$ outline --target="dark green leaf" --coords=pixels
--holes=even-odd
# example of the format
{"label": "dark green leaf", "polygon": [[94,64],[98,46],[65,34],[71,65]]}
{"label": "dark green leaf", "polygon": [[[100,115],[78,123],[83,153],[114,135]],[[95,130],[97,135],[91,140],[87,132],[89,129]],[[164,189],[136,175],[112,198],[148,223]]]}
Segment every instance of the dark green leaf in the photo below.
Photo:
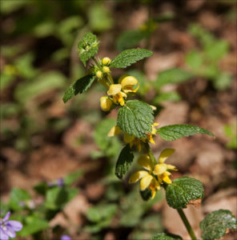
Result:
{"label": "dark green leaf", "polygon": [[232,229],[236,230],[237,228],[237,220],[232,214],[229,210],[221,210],[223,209],[209,213],[200,223],[200,227],[203,233],[202,236],[203,240],[211,240],[218,239],[225,235],[227,229]]}
{"label": "dark green leaf", "polygon": [[141,196],[144,201],[147,201],[151,199],[152,195],[152,191],[148,189],[147,189],[143,191],[140,191]]}
{"label": "dark green leaf", "polygon": [[16,188],[14,188],[11,190],[9,206],[13,209],[16,210],[20,210],[22,208],[21,203],[22,202],[24,202],[31,199],[31,198],[28,192],[24,190]]}
{"label": "dark green leaf", "polygon": [[34,186],[34,190],[38,193],[42,195],[45,195],[48,189],[48,184],[46,182],[42,182]]}
{"label": "dark green leaf", "polygon": [[134,156],[130,149],[129,145],[126,145],[122,150],[120,153],[119,157],[116,164],[115,173],[118,178],[122,179],[124,175],[125,175],[129,168],[132,163]]}
{"label": "dark green leaf", "polygon": [[192,76],[193,75],[184,70],[177,68],[172,68],[174,69],[169,69],[161,72],[158,74],[158,78],[157,79],[155,83],[154,81],[154,85],[156,89],[160,89],[163,86],[170,83],[175,84],[183,82],[189,80]]}
{"label": "dark green leaf", "polygon": [[193,135],[198,133],[202,134],[206,134],[211,136],[215,136],[210,132],[200,127],[189,125],[181,124],[179,124],[175,125],[170,125],[163,127],[159,128],[157,132],[163,140],[170,141],[176,140],[182,137],[192,136]]}
{"label": "dark green leaf", "polygon": [[95,76],[93,75],[87,75],[83,77],[72,83],[66,91],[63,98],[64,103],[65,103],[74,96],[78,94],[78,93],[80,94],[88,90],[90,86],[91,86],[95,79]]}
{"label": "dark green leaf", "polygon": [[171,234],[159,233],[160,234],[155,234],[157,235],[153,236],[151,240],[182,240],[182,238],[180,236]]}
{"label": "dark green leaf", "polygon": [[152,130],[152,126],[154,118],[152,108],[147,103],[136,100],[131,100],[126,102],[126,105],[120,108],[118,114],[117,122],[117,126],[121,128],[124,132],[134,136],[138,138],[145,138],[147,133],[150,133]]}
{"label": "dark green leaf", "polygon": [[98,51],[99,41],[98,41],[96,36],[93,34],[89,32],[90,33],[86,33],[80,41],[79,40],[78,47],[79,57],[81,61],[82,61],[84,65],[86,65],[86,61],[88,60],[95,55]]}
{"label": "dark green leaf", "polygon": [[145,49],[141,49],[137,48],[139,49],[129,49],[122,52],[112,60],[110,67],[113,68],[125,68],[136,62],[145,58],[148,57],[152,56],[153,52]]}
{"label": "dark green leaf", "polygon": [[172,183],[173,184],[169,184],[166,189],[166,195],[167,203],[168,203],[170,207],[177,209],[184,208],[186,208],[190,200],[195,200],[203,198],[203,187],[201,182],[193,178],[185,177],[175,179]]}

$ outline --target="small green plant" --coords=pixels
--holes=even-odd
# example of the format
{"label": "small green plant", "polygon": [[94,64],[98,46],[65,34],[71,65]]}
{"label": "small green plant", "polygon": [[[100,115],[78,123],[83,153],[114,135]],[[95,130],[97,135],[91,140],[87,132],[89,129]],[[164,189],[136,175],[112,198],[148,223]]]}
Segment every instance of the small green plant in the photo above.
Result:
{"label": "small green plant", "polygon": [[228,52],[229,48],[228,42],[221,40],[216,39],[212,34],[198,25],[190,25],[189,30],[190,34],[197,38],[200,43],[201,50],[196,49],[191,51],[187,53],[186,58],[186,62],[189,68],[190,72],[194,75],[202,77],[212,81],[214,87],[219,90],[223,90],[230,86],[232,78],[230,73],[221,70],[220,61]]}
{"label": "small green plant", "polygon": [[[184,137],[191,136],[198,133],[214,136],[211,132],[197,126],[188,125],[182,124],[170,125],[158,128],[158,123],[154,123],[154,114],[155,107],[133,98],[139,88],[139,82],[137,78],[126,74],[121,76],[117,81],[113,79],[111,69],[116,68],[125,68],[145,58],[149,57],[154,53],[145,49],[127,49],[122,52],[112,60],[107,57],[99,59],[95,56],[99,49],[99,42],[96,36],[91,33],[87,33],[80,41],[78,45],[78,49],[79,57],[85,66],[91,59],[87,75],[72,83],[66,91],[63,98],[65,103],[75,95],[85,93],[95,81],[105,87],[107,93],[100,98],[100,106],[103,111],[108,112],[118,107],[118,114],[116,124],[106,133],[110,137],[121,134],[125,144],[118,157],[115,167],[115,174],[119,179],[123,179],[129,171],[134,159],[134,154],[138,152],[139,156],[137,162],[143,169],[130,174],[129,183],[132,184],[140,181],[140,193],[143,200],[147,201],[155,198],[156,195],[162,187],[165,191],[167,201],[169,206],[177,210],[192,240],[197,239],[190,224],[183,211],[189,203],[194,201],[198,204],[203,197],[203,187],[201,182],[193,178],[187,177],[181,177],[171,181],[171,175],[172,171],[177,171],[176,167],[166,163],[167,158],[173,154],[176,150],[170,148],[162,150],[158,159],[155,158],[151,149],[150,144],[155,144],[153,137],[157,134],[163,139],[167,141],[172,141]],[[205,240],[213,240],[224,236],[227,229],[236,229],[237,226],[235,217],[228,210],[220,210],[211,213],[200,223],[200,227],[203,233],[201,237]],[[88,213],[87,217],[95,224],[93,229],[98,229],[97,222],[101,220],[105,225],[99,227],[107,226],[107,222],[111,217],[111,213],[116,211],[115,206],[109,205],[105,208],[101,206],[97,209],[91,209]],[[160,233],[151,239],[180,239],[182,237]],[[107,154],[106,149],[109,146],[105,139],[105,144],[99,147]],[[96,140],[100,142],[100,137],[97,130]],[[164,79],[165,84],[169,79],[168,77]]]}

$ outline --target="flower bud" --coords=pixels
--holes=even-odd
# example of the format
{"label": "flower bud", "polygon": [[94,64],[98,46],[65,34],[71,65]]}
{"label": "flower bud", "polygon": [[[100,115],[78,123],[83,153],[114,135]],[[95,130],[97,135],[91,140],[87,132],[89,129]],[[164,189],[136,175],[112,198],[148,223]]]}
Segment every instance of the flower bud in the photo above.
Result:
{"label": "flower bud", "polygon": [[100,79],[103,77],[103,73],[101,71],[97,71],[96,73],[96,77]]}
{"label": "flower bud", "polygon": [[107,57],[106,57],[102,59],[102,64],[105,65],[109,65],[111,63],[111,59]]}
{"label": "flower bud", "polygon": [[100,98],[100,105],[102,110],[104,111],[108,111],[110,110],[113,103],[110,98],[106,97],[108,96],[104,96]]}
{"label": "flower bud", "polygon": [[110,73],[110,68],[106,66],[103,67],[103,72],[106,73]]}

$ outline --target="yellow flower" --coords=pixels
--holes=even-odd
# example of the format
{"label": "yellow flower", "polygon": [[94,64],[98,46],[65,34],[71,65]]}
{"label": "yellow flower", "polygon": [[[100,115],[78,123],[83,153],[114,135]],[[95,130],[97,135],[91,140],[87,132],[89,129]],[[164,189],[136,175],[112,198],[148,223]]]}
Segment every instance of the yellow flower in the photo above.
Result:
{"label": "yellow flower", "polygon": [[177,171],[176,167],[174,166],[169,164],[165,164],[166,159],[173,154],[175,150],[173,149],[166,149],[161,152],[161,153],[158,160],[159,163],[155,165],[153,172],[153,174],[157,176],[160,183],[164,182],[169,184],[172,182],[169,177],[171,175],[170,171]]}
{"label": "yellow flower", "polygon": [[97,71],[96,73],[96,77],[99,79],[101,79],[103,77],[103,73],[101,71]]}
{"label": "yellow flower", "polygon": [[106,66],[105,66],[102,68],[104,73],[110,73],[110,68]]}
{"label": "yellow flower", "polygon": [[110,110],[113,103],[111,99],[106,96],[104,96],[100,98],[100,105],[102,110],[104,111],[108,111]]}
{"label": "yellow flower", "polygon": [[119,103],[122,107],[125,103],[124,98],[125,98],[128,96],[120,90],[122,90],[122,85],[120,84],[111,84],[108,91],[107,92],[108,95],[113,97],[113,101],[116,105],[117,104]]}
{"label": "yellow flower", "polygon": [[152,130],[150,134],[147,134],[147,137],[145,139],[141,139],[145,142],[145,140],[147,140],[152,143],[155,144],[154,139],[153,141],[153,136],[151,135],[156,135],[156,131],[157,131],[155,127],[156,126],[160,125],[158,124],[160,123],[154,123],[152,126]]}
{"label": "yellow flower", "polygon": [[[138,81],[135,77],[131,76],[129,76],[125,74],[126,75],[122,75],[119,79],[118,81],[122,86],[122,91],[126,93],[135,92],[137,91],[139,87],[138,82]],[[137,87],[134,90],[134,88],[136,85]]]}
{"label": "yellow flower", "polygon": [[106,57],[102,59],[102,64],[105,65],[109,65],[111,63],[111,59],[107,57]]}
{"label": "yellow flower", "polygon": [[156,176],[153,175],[154,166],[151,161],[149,156],[147,155],[142,155],[138,160],[138,164],[144,168],[146,170],[141,170],[134,173],[130,176],[129,181],[130,184],[134,183],[140,180],[140,187],[141,191],[148,189],[151,191],[152,191],[152,199],[155,197],[156,191],[160,189],[160,185],[158,181],[157,180]]}

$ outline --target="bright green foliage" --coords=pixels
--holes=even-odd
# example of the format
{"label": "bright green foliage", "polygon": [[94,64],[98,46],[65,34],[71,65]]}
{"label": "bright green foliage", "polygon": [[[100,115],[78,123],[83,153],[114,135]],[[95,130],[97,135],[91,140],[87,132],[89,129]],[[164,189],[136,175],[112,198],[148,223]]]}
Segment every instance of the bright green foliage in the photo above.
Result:
{"label": "bright green foliage", "polygon": [[80,94],[88,90],[90,86],[91,86],[95,79],[95,76],[93,75],[87,75],[82,78],[78,79],[77,81],[73,82],[65,92],[63,99],[64,103],[65,103],[74,96],[80,93]]}
{"label": "bright green foliage", "polygon": [[149,36],[150,35],[146,32],[142,31],[138,29],[136,30],[132,30],[123,32],[119,37],[116,45],[118,50],[121,51],[125,49],[127,49],[135,46],[138,45],[141,40]]}
{"label": "bright green foliage", "polygon": [[152,129],[153,119],[154,121],[153,111],[151,107],[147,103],[136,100],[130,100],[126,102],[126,105],[120,108],[118,114],[117,122],[117,126],[121,128],[124,132],[130,134],[128,135],[133,135],[138,138],[146,137],[146,133],[150,133]]}
{"label": "bright green foliage", "polygon": [[109,118],[101,121],[97,126],[94,133],[94,139],[97,145],[103,153],[104,155],[109,156],[115,156],[120,151],[121,147],[120,141],[116,138],[110,138],[107,136],[109,131],[112,127],[116,125],[116,120],[111,118]]}
{"label": "bright green foliage", "polygon": [[157,131],[161,138],[167,141],[171,141],[176,140],[182,137],[192,136],[193,135],[198,133],[202,134],[206,134],[211,136],[215,136],[210,132],[200,127],[190,125],[182,124],[178,124],[176,125],[170,125],[163,127],[159,128]]}
{"label": "bright green foliage", "polygon": [[67,175],[63,180],[64,185],[70,185],[74,183],[78,178],[79,180],[79,177],[84,173],[80,170],[77,171]]}
{"label": "bright green foliage", "polygon": [[173,83],[174,84],[183,82],[189,80],[192,76],[193,75],[188,72],[178,68],[172,68],[174,69],[169,69],[161,72],[158,74],[158,78],[157,79],[154,83],[154,87],[159,90],[161,87],[169,83]]}
{"label": "bright green foliage", "polygon": [[155,234],[157,235],[153,236],[151,240],[182,240],[182,238],[180,236],[171,234],[159,233],[160,234]]}
{"label": "bright green foliage", "polygon": [[66,203],[75,197],[78,193],[78,189],[74,188],[67,188],[55,187],[53,188],[48,190],[46,194],[46,198],[45,205],[47,209],[56,210],[63,208]]}
{"label": "bright green foliage", "polygon": [[88,12],[89,18],[89,24],[92,30],[93,29],[95,31],[105,31],[109,29],[113,26],[113,19],[111,16],[110,12],[106,7],[106,5],[101,2],[102,3],[99,2],[92,4]]}
{"label": "bright green foliage", "polygon": [[154,99],[154,103],[159,104],[165,101],[179,101],[181,97],[180,96],[178,93],[174,92],[162,92]]}
{"label": "bright green foliage", "polygon": [[88,232],[92,233],[96,233],[103,229],[104,228],[108,227],[111,225],[112,219],[116,213],[117,209],[117,205],[115,204],[101,204],[101,205],[89,208],[87,212],[87,219],[93,223],[93,225],[89,225],[85,227],[85,230]]}
{"label": "bright green foliage", "polygon": [[120,153],[119,157],[116,164],[115,173],[118,178],[122,179],[124,175],[125,175],[132,163],[134,156],[130,149],[129,145],[126,145],[122,150]]}
{"label": "bright green foliage", "polygon": [[112,60],[110,67],[113,68],[125,68],[138,61],[143,59],[147,57],[149,57],[153,55],[152,51],[150,51],[145,49],[141,49],[137,48],[139,49],[129,49],[122,52]]}
{"label": "bright green foliage", "polygon": [[229,142],[227,143],[227,147],[233,149],[237,149],[237,124],[235,123],[231,125],[228,125],[224,126],[224,130],[226,135],[229,139]]}
{"label": "bright green foliage", "polygon": [[10,197],[10,201],[9,203],[10,207],[14,210],[19,210],[23,208],[20,204],[20,203],[31,199],[31,198],[28,192],[24,190],[16,188],[13,188],[11,191]]}
{"label": "bright green foliage", "polygon": [[89,32],[90,33],[86,33],[83,38],[79,41],[78,46],[78,51],[80,60],[82,61],[84,65],[86,65],[86,61],[93,57],[98,51],[99,43],[96,36],[93,34]]}
{"label": "bright green foliage", "polygon": [[19,85],[16,89],[14,94],[15,94],[16,99],[20,102],[26,102],[33,98],[34,98],[44,93],[46,93],[55,89],[61,89],[66,86],[65,85],[65,81],[66,79],[61,73],[52,71],[42,74],[33,81],[29,83],[30,82],[24,82],[20,84]]}
{"label": "bright green foliage", "polygon": [[203,187],[201,182],[193,178],[185,177],[175,179],[172,183],[173,184],[169,184],[166,189],[166,198],[168,203],[170,207],[177,209],[184,208],[186,208],[190,200],[194,200],[198,199],[203,198]]}
{"label": "bright green foliage", "polygon": [[218,239],[225,235],[227,229],[232,229],[236,230],[237,228],[237,220],[232,214],[229,210],[221,210],[223,209],[209,213],[200,223],[200,227],[203,232],[202,236],[203,240],[211,240]]}
{"label": "bright green foliage", "polygon": [[46,229],[49,228],[49,224],[47,220],[42,219],[40,216],[34,215],[29,215],[31,216],[26,216],[24,220],[23,228],[19,233],[19,235],[23,237],[28,236],[30,235]]}

